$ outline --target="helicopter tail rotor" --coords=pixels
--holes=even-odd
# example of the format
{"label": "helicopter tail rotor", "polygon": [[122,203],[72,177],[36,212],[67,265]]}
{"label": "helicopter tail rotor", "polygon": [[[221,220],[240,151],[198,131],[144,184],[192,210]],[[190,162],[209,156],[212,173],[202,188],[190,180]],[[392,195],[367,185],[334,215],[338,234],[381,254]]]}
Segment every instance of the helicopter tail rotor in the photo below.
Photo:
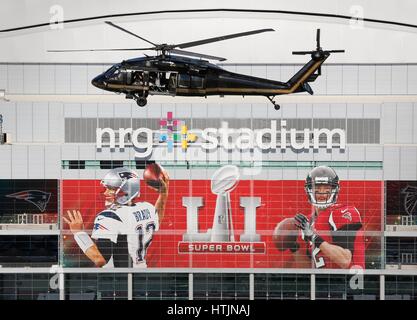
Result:
{"label": "helicopter tail rotor", "polygon": [[[320,44],[320,29],[317,29],[316,34],[316,49],[311,51],[293,51],[292,54],[295,55],[311,55],[312,59],[316,61],[318,61],[328,57],[331,53],[343,53],[346,51],[344,50],[323,50]],[[321,65],[318,70],[318,74],[316,75],[321,75]]]}

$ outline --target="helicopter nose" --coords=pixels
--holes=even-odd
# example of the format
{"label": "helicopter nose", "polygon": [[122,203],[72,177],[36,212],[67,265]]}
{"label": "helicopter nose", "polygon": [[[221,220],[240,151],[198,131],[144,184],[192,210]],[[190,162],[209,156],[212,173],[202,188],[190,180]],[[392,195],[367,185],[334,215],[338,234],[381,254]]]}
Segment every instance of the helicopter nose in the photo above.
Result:
{"label": "helicopter nose", "polygon": [[103,89],[105,88],[104,77],[103,75],[100,75],[96,77],[91,81],[92,85],[98,88]]}

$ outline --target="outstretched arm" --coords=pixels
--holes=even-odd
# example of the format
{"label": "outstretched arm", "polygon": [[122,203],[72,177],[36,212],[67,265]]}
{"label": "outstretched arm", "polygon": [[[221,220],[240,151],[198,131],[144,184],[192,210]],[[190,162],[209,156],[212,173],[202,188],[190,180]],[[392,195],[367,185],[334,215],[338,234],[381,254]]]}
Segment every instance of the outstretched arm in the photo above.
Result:
{"label": "outstretched arm", "polygon": [[159,221],[162,222],[163,218],[165,214],[166,204],[168,196],[169,188],[169,177],[168,173],[164,170],[162,170],[162,175],[161,186],[159,190],[159,196],[155,204],[156,211],[158,212]]}
{"label": "outstretched arm", "polygon": [[69,224],[70,229],[74,236],[75,240],[80,247],[88,258],[94,263],[96,267],[100,267],[104,266],[107,262],[101,253],[97,246],[90,237],[84,230],[83,221],[81,214],[78,210],[72,210],[74,211],[67,210],[68,218],[63,217],[64,221]]}

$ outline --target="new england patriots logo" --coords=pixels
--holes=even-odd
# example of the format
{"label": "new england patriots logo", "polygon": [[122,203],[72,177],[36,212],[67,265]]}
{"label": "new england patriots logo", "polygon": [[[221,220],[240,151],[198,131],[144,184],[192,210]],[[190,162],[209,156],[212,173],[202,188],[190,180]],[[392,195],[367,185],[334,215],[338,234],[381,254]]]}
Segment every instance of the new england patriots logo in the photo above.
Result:
{"label": "new england patriots logo", "polygon": [[412,215],[417,214],[417,187],[415,186],[411,186],[407,185],[400,193],[405,194],[404,205],[405,211],[406,209],[407,214]]}
{"label": "new england patriots logo", "polygon": [[23,191],[7,195],[5,197],[18,199],[20,200],[24,200],[34,205],[42,212],[46,211],[46,207],[49,202],[51,195],[51,193],[43,192],[45,191],[35,190],[25,190],[27,191]]}
{"label": "new england patriots logo", "polygon": [[132,173],[134,172],[130,172],[124,171],[126,172],[119,172],[118,174],[122,180],[127,179],[133,178],[137,178],[136,174]]}

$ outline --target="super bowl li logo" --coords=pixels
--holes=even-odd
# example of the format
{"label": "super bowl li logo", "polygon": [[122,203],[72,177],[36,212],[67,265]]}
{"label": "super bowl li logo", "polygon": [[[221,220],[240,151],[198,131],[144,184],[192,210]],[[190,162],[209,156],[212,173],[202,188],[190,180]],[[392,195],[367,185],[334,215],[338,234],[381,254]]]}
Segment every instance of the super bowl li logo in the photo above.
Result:
{"label": "super bowl li logo", "polygon": [[183,197],[183,205],[187,210],[187,231],[183,236],[183,241],[178,242],[178,253],[265,253],[265,242],[260,242],[260,235],[256,233],[256,209],[261,205],[261,201],[260,197],[240,197],[240,206],[244,208],[244,231],[240,236],[240,241],[236,241],[233,225],[230,196],[230,194],[235,188],[239,181],[239,170],[236,166],[228,165],[221,168],[214,173],[211,182],[211,189],[213,193],[217,195],[216,204],[212,227],[205,232],[199,232],[198,227],[198,209],[203,206],[203,197]]}

